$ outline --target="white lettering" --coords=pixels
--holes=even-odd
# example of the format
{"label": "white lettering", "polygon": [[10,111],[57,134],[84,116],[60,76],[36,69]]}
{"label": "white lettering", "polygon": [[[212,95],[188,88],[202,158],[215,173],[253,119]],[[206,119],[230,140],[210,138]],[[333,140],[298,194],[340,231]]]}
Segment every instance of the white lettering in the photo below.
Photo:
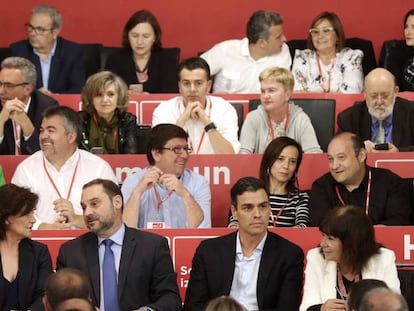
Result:
{"label": "white lettering", "polygon": [[180,275],[186,276],[184,275],[189,275],[192,269],[191,267],[185,266],[181,266],[180,269]]}
{"label": "white lettering", "polygon": [[180,278],[180,287],[183,288],[187,288],[188,286],[189,281],[188,279]]}
{"label": "white lettering", "polygon": [[408,234],[404,234],[404,260],[410,260],[411,258],[411,251],[413,251],[414,249],[414,244],[411,244],[411,236]]}
{"label": "white lettering", "polygon": [[[201,172],[200,167],[196,166],[192,168],[194,172],[202,175],[207,178],[208,181],[211,185],[211,180],[213,180],[212,184],[216,185],[225,184],[230,184],[230,177],[231,173],[229,167],[225,166],[217,167],[218,166],[208,167],[203,167],[203,173]],[[213,173],[211,175],[211,168],[213,169]]]}

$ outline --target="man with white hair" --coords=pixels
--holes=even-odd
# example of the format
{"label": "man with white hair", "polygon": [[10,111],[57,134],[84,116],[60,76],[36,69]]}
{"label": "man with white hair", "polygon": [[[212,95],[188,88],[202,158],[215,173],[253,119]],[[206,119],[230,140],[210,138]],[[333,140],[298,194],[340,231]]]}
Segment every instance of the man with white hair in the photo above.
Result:
{"label": "man with white hair", "polygon": [[345,110],[338,115],[338,132],[351,132],[361,137],[364,141],[366,150],[369,152],[386,151],[390,152],[401,151],[414,151],[414,104],[406,99],[397,96],[399,89],[395,81],[395,77],[387,70],[383,68],[376,68],[369,73],[365,79],[365,87],[364,91],[365,101],[357,103],[351,107]]}

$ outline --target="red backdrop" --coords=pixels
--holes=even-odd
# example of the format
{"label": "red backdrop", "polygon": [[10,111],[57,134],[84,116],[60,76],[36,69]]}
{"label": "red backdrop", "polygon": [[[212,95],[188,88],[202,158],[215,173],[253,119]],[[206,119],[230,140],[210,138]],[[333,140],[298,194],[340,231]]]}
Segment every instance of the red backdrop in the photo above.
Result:
{"label": "red backdrop", "polygon": [[[409,9],[414,8],[414,4],[406,0],[384,1],[380,2],[372,0],[361,1],[357,0],[346,1],[342,0],[285,1],[281,0],[254,0],[198,1],[187,0],[173,1],[168,0],[146,1],[109,0],[67,1],[50,0],[46,2],[55,6],[62,12],[64,19],[62,35],[69,39],[84,43],[90,43],[99,42],[109,46],[120,46],[122,28],[128,17],[137,10],[145,8],[150,10],[157,16],[163,30],[163,40],[164,46],[176,46],[182,49],[182,57],[187,57],[209,48],[215,43],[230,38],[239,38],[245,36],[245,26],[248,18],[252,12],[261,9],[267,9],[279,12],[285,17],[285,33],[288,39],[305,38],[310,23],[314,16],[325,10],[334,11],[339,15],[344,25],[347,37],[357,36],[372,40],[378,59],[380,46],[385,39],[402,38],[403,16]],[[12,42],[27,37],[23,26],[28,20],[31,7],[39,3],[38,0],[26,0],[24,1],[10,1],[0,9],[3,13],[0,22],[0,27],[3,31],[0,37],[0,46],[7,46]]]}

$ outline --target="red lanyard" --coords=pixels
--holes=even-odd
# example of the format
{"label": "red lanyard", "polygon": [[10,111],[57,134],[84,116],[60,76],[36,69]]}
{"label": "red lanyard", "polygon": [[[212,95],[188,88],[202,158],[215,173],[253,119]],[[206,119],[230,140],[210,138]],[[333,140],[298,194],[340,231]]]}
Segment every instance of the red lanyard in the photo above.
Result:
{"label": "red lanyard", "polygon": [[[337,275],[339,291],[340,295],[344,298],[346,298],[348,296],[347,291],[345,287],[343,281],[342,274],[338,269]],[[354,279],[354,282],[358,282],[360,280],[360,276],[358,275],[356,275]]]}
{"label": "red lanyard", "polygon": [[287,205],[289,201],[290,197],[290,192],[288,192],[288,194],[286,202],[279,210],[276,216],[275,217],[271,211],[271,217],[273,225],[273,227],[277,227],[276,226],[277,221],[281,215],[283,211]]}
{"label": "red lanyard", "polygon": [[[73,185],[77,171],[80,159],[80,154],[76,164],[71,181],[68,193],[66,199],[69,200],[71,193]],[[62,198],[62,196],[55,184],[48,171],[46,165],[44,157],[43,160],[43,166],[46,173],[54,189],[60,198]]]}
{"label": "red lanyard", "polygon": [[16,155],[20,155],[21,153],[20,142],[21,144],[21,128],[19,124],[16,121],[12,120],[14,137],[15,141],[15,153]]}
{"label": "red lanyard", "polygon": [[160,196],[157,190],[156,185],[154,185],[153,188],[154,193],[157,201],[157,205],[156,207],[157,211],[159,211],[162,204],[170,197],[173,192],[173,190],[170,190],[162,199]]}
{"label": "red lanyard", "polygon": [[[196,149],[193,148],[191,136],[189,135],[189,144],[192,149],[195,150],[195,154],[199,154],[199,151],[203,142],[206,133],[203,129],[202,134],[199,143]],[[207,113],[209,120],[211,114],[212,104],[208,97],[206,97],[206,101],[208,101],[208,110],[207,108],[208,113]],[[178,108],[181,114],[180,108],[180,104],[178,101]],[[188,129],[186,129],[186,132],[189,134]]]}
{"label": "red lanyard", "polygon": [[[286,136],[287,132],[288,123],[289,123],[290,112],[289,107],[289,103],[287,103],[286,108],[286,120],[284,128],[284,134],[282,135]],[[273,140],[276,138],[274,132],[274,130],[272,124],[272,120],[269,113],[268,114],[268,122],[269,130],[272,140]]]}
{"label": "red lanyard", "polygon": [[[370,197],[371,179],[371,170],[369,167],[368,172],[368,179],[366,197],[366,204],[365,209],[366,215],[368,215],[369,209]],[[346,205],[340,193],[338,185],[336,185],[336,193],[338,198],[344,207]]]}
{"label": "red lanyard", "polygon": [[331,74],[336,64],[336,56],[333,61],[330,69],[328,73],[328,87],[326,90],[324,86],[325,82],[325,78],[324,78],[320,63],[319,55],[317,55],[317,62],[319,75],[320,79],[319,78],[319,83],[321,87],[325,93],[329,93],[331,89]]}

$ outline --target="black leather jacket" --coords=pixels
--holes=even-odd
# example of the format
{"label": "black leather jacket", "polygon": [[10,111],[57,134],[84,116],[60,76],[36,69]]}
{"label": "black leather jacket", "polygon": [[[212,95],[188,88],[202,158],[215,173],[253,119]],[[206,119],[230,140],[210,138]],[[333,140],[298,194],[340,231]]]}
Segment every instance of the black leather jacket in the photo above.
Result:
{"label": "black leather jacket", "polygon": [[[134,154],[138,153],[139,144],[138,137],[138,129],[136,116],[128,112],[124,112],[120,117],[120,120],[118,128],[118,138],[119,154]],[[82,137],[79,148],[89,150],[88,144],[89,136],[89,126],[92,118],[90,114],[85,111],[78,111],[79,115],[82,121]]]}

